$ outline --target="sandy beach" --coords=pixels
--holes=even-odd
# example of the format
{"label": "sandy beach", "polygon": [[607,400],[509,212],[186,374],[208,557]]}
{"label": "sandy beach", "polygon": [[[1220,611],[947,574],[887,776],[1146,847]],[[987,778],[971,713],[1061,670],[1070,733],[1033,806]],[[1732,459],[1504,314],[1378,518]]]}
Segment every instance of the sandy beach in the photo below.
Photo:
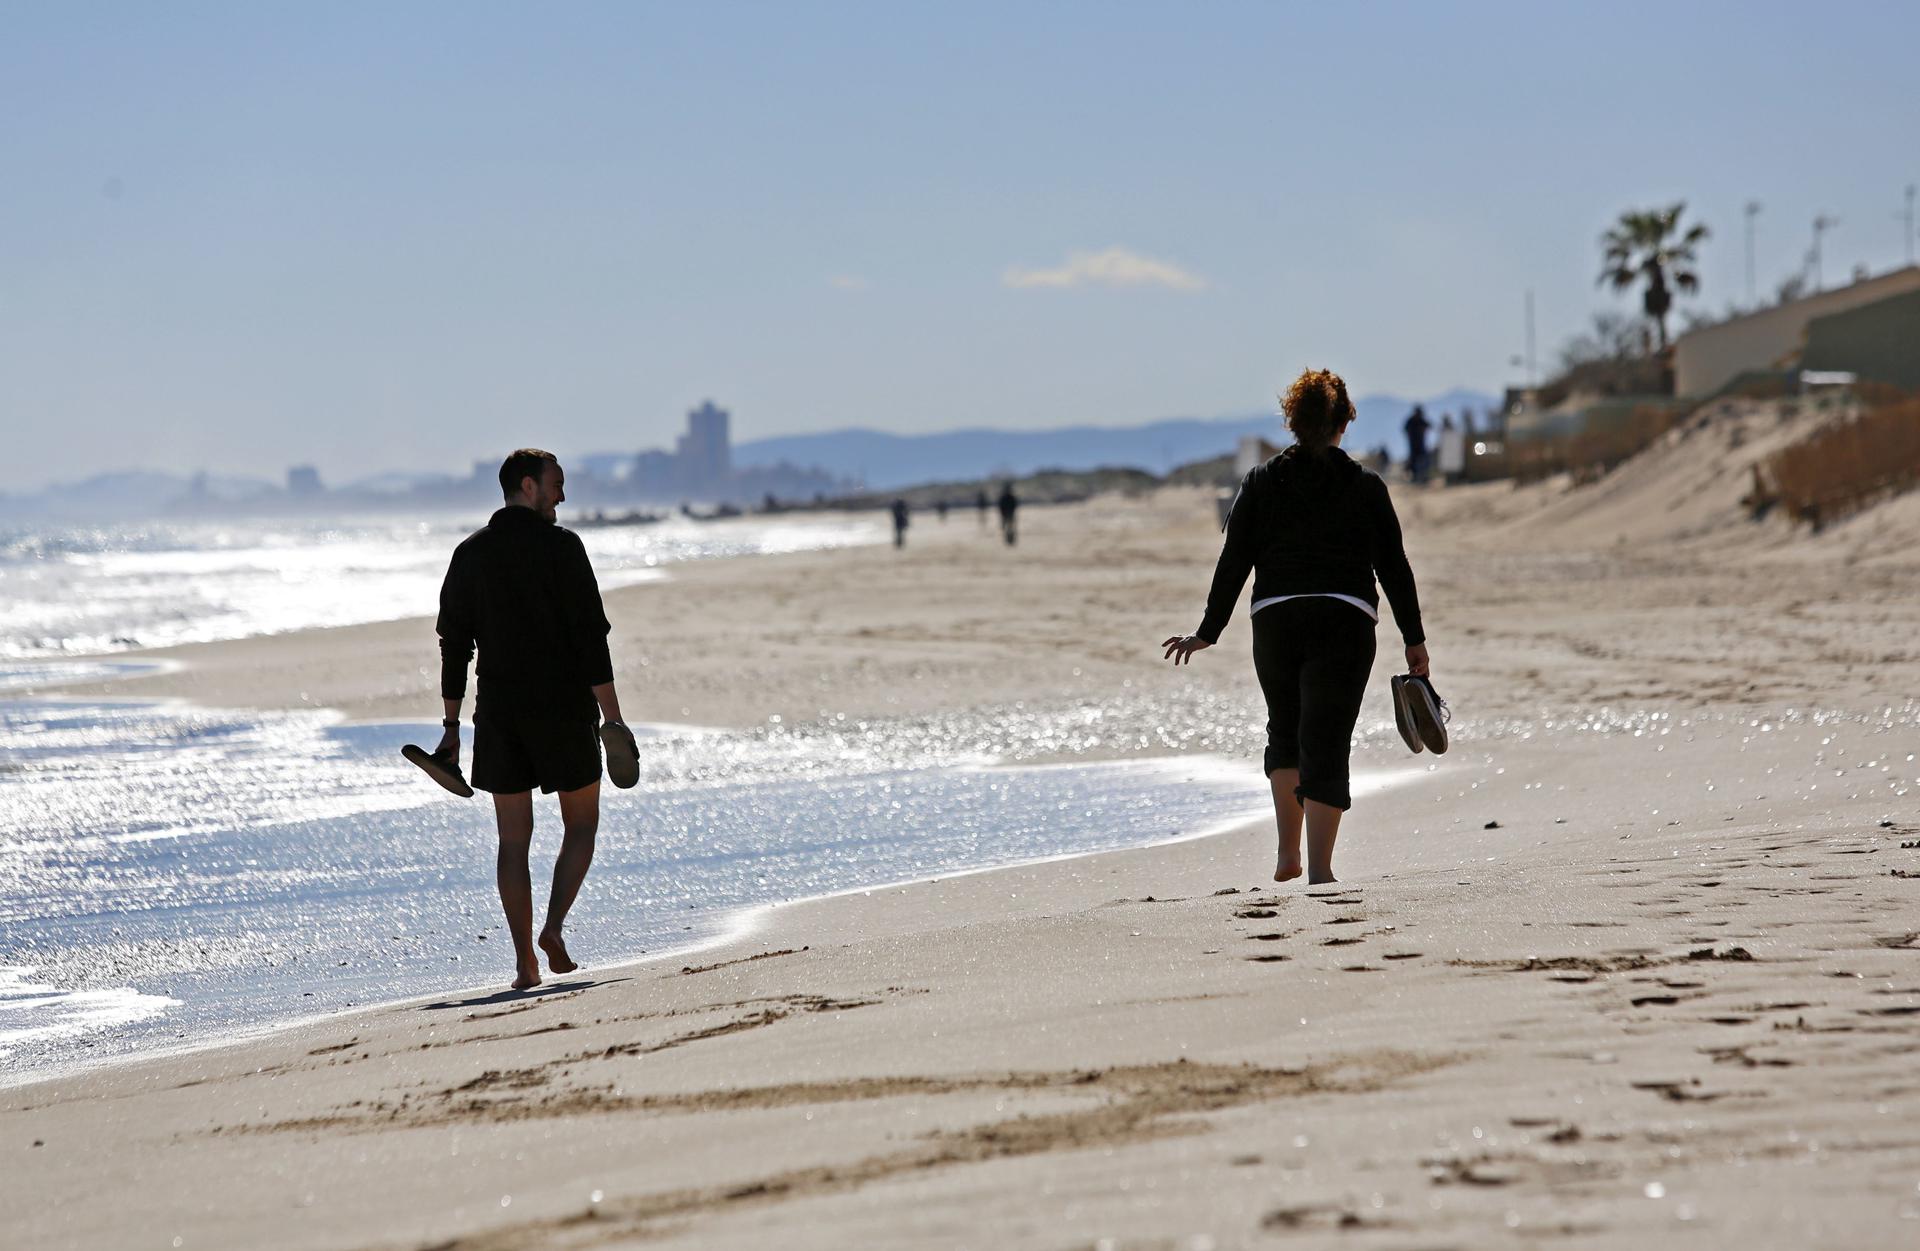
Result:
{"label": "sandy beach", "polygon": [[[1363,738],[1355,766],[1396,776],[1342,827],[1336,887],[1273,884],[1270,827],[761,909],[720,945],[622,966],[596,964],[590,933],[573,940],[587,968],[522,997],[488,985],[290,1028],[270,1036],[0,1090],[0,1195],[8,1246],[402,1248],[865,1246],[1182,1249],[1252,1246],[1903,1247],[1920,1237],[1920,708],[1910,681],[1920,654],[1920,502],[1908,495],[1814,536],[1740,513],[1747,463],[1804,432],[1798,424],[1731,408],[1711,412],[1598,484],[1395,489],[1430,633],[1436,684],[1458,711],[1449,755],[1412,757],[1387,733]],[[1170,491],[1027,512],[1012,551],[965,515],[917,518],[906,551],[877,547],[694,563],[607,597],[621,699],[631,719],[741,727],[1086,705],[1106,710],[1108,729],[1057,750],[1077,760],[1242,748],[1259,720],[1243,606],[1219,647],[1174,672],[1155,644],[1197,625],[1218,538],[1208,493]],[[430,619],[170,649],[170,671],[68,693],[174,697],[234,708],[332,707],[359,718],[437,716]],[[1151,709],[1182,699],[1219,718],[1218,733],[1156,734]],[[1383,724],[1398,638],[1386,623],[1364,718]]]}

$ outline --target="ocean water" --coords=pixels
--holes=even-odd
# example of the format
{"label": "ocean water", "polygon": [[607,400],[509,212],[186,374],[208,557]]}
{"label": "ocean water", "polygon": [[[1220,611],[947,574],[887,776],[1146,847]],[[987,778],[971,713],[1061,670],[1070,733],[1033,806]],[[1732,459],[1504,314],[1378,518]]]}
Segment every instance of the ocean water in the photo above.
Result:
{"label": "ocean water", "polygon": [[[0,699],[0,1081],[18,1081],[107,1058],[206,1041],[353,1006],[510,980],[511,951],[493,892],[491,804],[448,796],[397,755],[403,741],[434,742],[437,725],[347,723],[335,712],[236,713],[165,702],[26,699]],[[653,726],[642,735],[642,782],[630,792],[605,787],[596,864],[568,926],[575,954],[588,968],[719,937],[754,906],[997,865],[1162,841],[1250,818],[1269,802],[1256,766],[1204,755],[1065,764],[1020,763],[1098,744],[1115,730],[1099,710],[1081,707],[732,732]],[[534,847],[537,900],[559,838],[556,805],[541,800]]]}
{"label": "ocean water", "polygon": [[[433,614],[451,549],[486,518],[443,515],[343,519],[149,523],[103,528],[60,526],[0,526],[0,659],[85,655]],[[877,519],[810,517],[742,518],[705,522],[676,517],[651,526],[580,529],[603,590],[656,578],[675,562],[719,556],[763,554],[881,542],[888,536]]]}

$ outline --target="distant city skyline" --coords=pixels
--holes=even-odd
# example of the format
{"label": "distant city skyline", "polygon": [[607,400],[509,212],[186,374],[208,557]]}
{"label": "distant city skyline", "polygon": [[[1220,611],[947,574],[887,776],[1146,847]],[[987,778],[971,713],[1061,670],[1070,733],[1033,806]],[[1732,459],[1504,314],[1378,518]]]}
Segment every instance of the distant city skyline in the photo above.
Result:
{"label": "distant city skyline", "polygon": [[617,4],[249,7],[9,4],[0,45],[0,166],[8,172],[7,228],[0,232],[0,424],[42,481],[134,468],[282,477],[295,464],[340,483],[404,468],[462,473],[484,449],[532,443],[570,452],[671,447],[683,414],[705,396],[725,397],[735,442],[850,426],[911,433],[970,426],[1123,425],[1260,410],[1302,365],[1339,368],[1359,394],[1423,395],[1519,382],[1525,293],[1534,292],[1541,364],[1597,310],[1635,311],[1636,301],[1597,289],[1599,234],[1620,211],[1681,201],[1715,232],[1702,253],[1703,311],[1746,301],[1748,220],[1759,296],[1806,267],[1817,217],[1826,284],[1907,259],[1906,186],[1920,180],[1920,158],[1898,145],[1920,120],[1907,66],[1920,8],[1891,3],[1538,6],[1504,3],[1313,8],[1271,5],[657,6]]}

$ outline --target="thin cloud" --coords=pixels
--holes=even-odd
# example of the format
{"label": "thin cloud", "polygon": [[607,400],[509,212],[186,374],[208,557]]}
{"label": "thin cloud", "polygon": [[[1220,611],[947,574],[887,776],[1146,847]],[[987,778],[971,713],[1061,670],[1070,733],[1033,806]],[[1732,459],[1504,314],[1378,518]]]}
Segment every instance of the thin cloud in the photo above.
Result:
{"label": "thin cloud", "polygon": [[854,275],[841,274],[831,276],[829,280],[830,285],[836,289],[851,291],[866,290],[870,285],[867,279]]}
{"label": "thin cloud", "polygon": [[1185,291],[1202,290],[1208,285],[1203,278],[1171,262],[1150,257],[1116,246],[1102,251],[1070,253],[1065,264],[1055,268],[1035,269],[1009,268],[1002,276],[1003,285],[1015,288],[1067,288],[1088,285],[1120,287],[1137,286],[1156,286]]}

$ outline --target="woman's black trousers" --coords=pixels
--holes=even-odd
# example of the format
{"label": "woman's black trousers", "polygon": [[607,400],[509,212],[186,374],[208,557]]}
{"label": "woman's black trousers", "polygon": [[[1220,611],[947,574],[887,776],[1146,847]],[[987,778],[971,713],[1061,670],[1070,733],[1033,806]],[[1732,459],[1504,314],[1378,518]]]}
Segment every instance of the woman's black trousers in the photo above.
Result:
{"label": "woman's black trousers", "polygon": [[1375,654],[1375,622],[1354,605],[1328,597],[1312,596],[1286,600],[1253,614],[1253,654],[1256,672],[1268,709],[1265,772],[1298,767],[1297,798],[1315,800],[1344,810],[1350,808],[1349,769],[1352,736]]}

